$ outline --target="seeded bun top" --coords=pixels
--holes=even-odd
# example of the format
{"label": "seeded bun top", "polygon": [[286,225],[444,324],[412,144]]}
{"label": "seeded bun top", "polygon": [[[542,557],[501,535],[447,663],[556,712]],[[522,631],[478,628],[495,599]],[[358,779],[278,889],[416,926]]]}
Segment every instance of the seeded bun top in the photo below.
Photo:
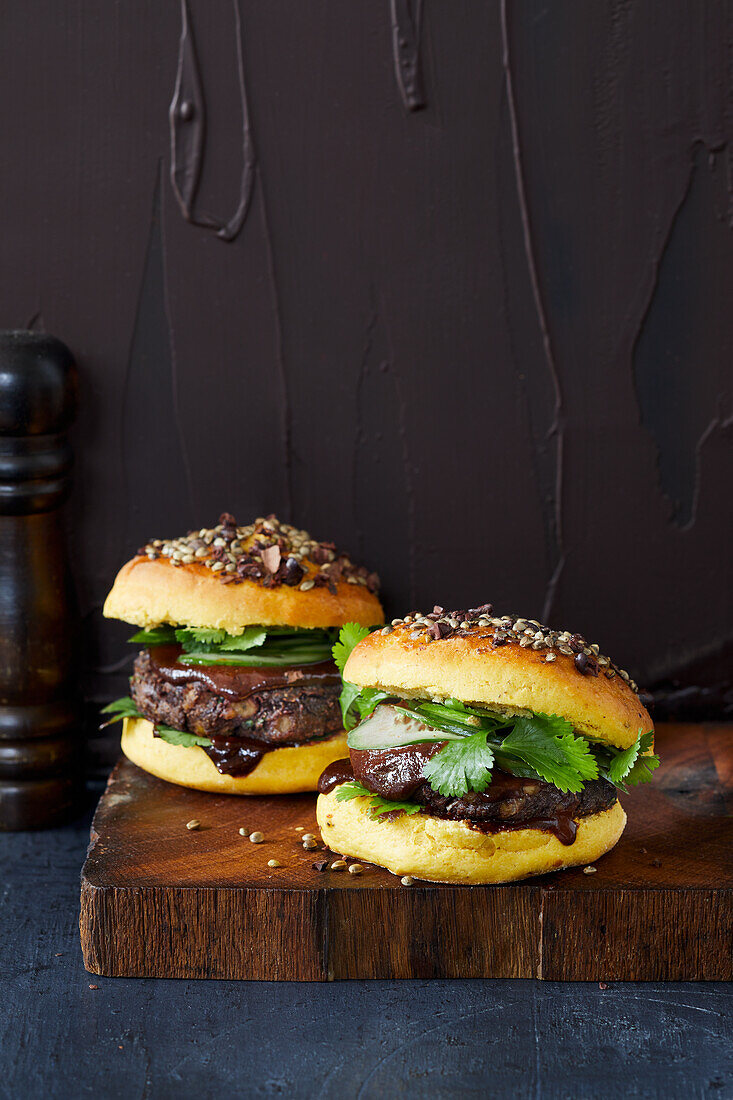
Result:
{"label": "seeded bun top", "polygon": [[571,722],[580,733],[622,749],[632,745],[640,733],[654,730],[651,718],[636,694],[636,686],[629,676],[578,634],[548,629],[534,620],[494,615],[490,604],[468,611],[447,613],[437,606],[430,615],[412,614],[368,636],[352,650],[344,671],[344,679],[359,686],[384,690],[401,697],[443,700],[449,697],[507,714],[532,712],[558,715]]}
{"label": "seeded bun top", "polygon": [[374,626],[385,619],[377,594],[378,575],[352,563],[346,554],[338,552],[332,543],[315,542],[308,533],[280,523],[273,515],[240,528],[229,514],[224,514],[216,527],[192,532],[183,538],[150,541],[120,571],[104,605],[103,615],[147,628],[166,623],[201,628],[222,629],[237,636],[249,625],[329,628],[351,621]]}

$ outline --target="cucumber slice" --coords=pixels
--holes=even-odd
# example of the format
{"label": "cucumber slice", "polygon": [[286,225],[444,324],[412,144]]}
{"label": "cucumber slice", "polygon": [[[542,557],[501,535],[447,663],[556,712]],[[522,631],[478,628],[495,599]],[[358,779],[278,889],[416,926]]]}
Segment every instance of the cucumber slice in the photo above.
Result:
{"label": "cucumber slice", "polygon": [[348,747],[359,750],[379,750],[429,742],[441,742],[449,740],[461,740],[463,736],[431,728],[409,714],[401,708],[387,704],[379,704],[373,713],[348,734]]}

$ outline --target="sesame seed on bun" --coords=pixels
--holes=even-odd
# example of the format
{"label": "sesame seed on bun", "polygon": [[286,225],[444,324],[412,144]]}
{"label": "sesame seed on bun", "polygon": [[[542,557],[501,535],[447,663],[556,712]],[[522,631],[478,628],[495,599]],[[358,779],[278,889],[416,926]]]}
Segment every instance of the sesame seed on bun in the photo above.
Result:
{"label": "sesame seed on bun", "polygon": [[120,571],[104,604],[103,615],[146,628],[166,623],[199,628],[221,629],[237,636],[249,625],[330,628],[352,621],[372,626],[385,620],[377,594],[378,575],[354,564],[345,553],[338,552],[332,543],[315,541],[310,535],[270,516],[241,527],[226,512],[214,528],[197,530],[177,539],[149,541]]}

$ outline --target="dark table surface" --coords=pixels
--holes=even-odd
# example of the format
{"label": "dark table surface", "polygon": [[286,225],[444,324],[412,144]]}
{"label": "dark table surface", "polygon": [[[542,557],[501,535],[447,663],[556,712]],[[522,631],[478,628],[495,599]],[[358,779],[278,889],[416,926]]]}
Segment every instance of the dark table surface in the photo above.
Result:
{"label": "dark table surface", "polygon": [[78,938],[79,874],[88,839],[89,814],[72,825],[49,832],[0,835],[0,1097],[10,1100],[63,1097],[144,1097],[273,1096],[333,1098],[526,1096],[545,1097],[681,1097],[733,1097],[733,1045],[730,986],[722,984],[569,984],[516,981],[351,982],[324,984],[108,979],[91,976],[83,968]]}

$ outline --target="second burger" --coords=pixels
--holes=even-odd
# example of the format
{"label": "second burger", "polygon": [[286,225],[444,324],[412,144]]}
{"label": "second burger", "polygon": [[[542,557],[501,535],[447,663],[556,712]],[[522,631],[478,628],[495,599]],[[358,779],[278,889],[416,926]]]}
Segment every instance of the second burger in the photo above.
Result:
{"label": "second burger", "polygon": [[267,794],[315,790],[322,768],[347,752],[339,705],[340,679],[330,653],[337,628],[351,620],[370,627],[384,622],[377,593],[378,577],[334,547],[270,516],[243,527],[225,513],[215,527],[196,530],[183,537],[149,542],[120,571],[104,606],[104,614],[143,628],[130,640],[144,647],[136,658],[129,696],[105,708],[112,721],[123,718],[122,748],[127,757],[146,771],[179,785],[220,793]]}

